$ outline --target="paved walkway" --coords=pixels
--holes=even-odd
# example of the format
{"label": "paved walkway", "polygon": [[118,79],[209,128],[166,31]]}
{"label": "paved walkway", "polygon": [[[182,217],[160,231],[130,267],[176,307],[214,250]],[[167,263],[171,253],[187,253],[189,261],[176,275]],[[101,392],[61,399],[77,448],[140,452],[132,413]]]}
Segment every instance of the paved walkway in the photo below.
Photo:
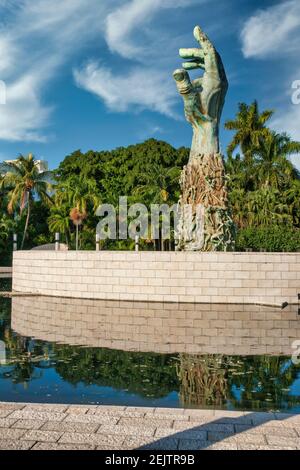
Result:
{"label": "paved walkway", "polygon": [[228,450],[291,449],[300,449],[300,415],[292,415],[276,413],[251,413],[203,410],[164,409],[160,408],[140,408],[101,406],[53,405],[18,404],[14,403],[0,403],[0,449],[43,450],[130,450],[137,449],[182,450],[223,449]]}

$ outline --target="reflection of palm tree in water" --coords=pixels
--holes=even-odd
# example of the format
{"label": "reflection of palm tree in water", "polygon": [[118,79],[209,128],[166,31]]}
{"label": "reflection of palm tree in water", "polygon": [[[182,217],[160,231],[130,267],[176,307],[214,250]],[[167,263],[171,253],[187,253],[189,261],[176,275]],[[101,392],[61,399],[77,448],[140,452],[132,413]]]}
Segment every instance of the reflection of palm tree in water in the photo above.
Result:
{"label": "reflection of palm tree in water", "polygon": [[[288,409],[295,405],[299,405],[300,401],[300,395],[290,395],[290,388],[299,376],[300,366],[292,363],[291,358],[282,356],[281,357],[269,356],[251,356],[247,358],[238,358],[240,366],[239,373],[231,374],[229,380],[229,386],[232,391],[231,396],[232,403],[237,407],[247,409],[251,404],[251,409],[261,410],[268,409]],[[234,394],[233,388],[240,391]]]}
{"label": "reflection of palm tree in water", "polygon": [[209,356],[193,356],[186,354],[180,354],[177,368],[177,372],[180,382],[180,397],[181,403],[185,406],[200,406],[204,407],[210,405],[221,406],[227,398],[228,392],[228,387],[226,375],[226,369],[222,367],[223,356],[207,355]]}
{"label": "reflection of palm tree in water", "polygon": [[44,363],[48,358],[47,348],[42,345],[34,343],[30,338],[20,336],[12,332],[9,326],[7,324],[2,326],[0,333],[0,335],[4,340],[6,346],[7,358],[5,367],[0,373],[0,378],[10,380],[15,384],[23,384],[24,388],[27,388],[30,381],[41,377],[43,372],[39,369],[45,368]]}

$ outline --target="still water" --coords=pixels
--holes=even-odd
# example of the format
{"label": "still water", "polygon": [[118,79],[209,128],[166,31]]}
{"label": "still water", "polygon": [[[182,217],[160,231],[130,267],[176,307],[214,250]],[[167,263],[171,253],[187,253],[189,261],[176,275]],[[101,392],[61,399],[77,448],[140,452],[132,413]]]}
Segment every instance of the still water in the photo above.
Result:
{"label": "still water", "polygon": [[266,308],[250,306],[183,305],[97,301],[31,297],[19,297],[12,300],[0,298],[0,401],[56,403],[104,404],[138,406],[179,407],[260,410],[281,410],[300,413],[300,367],[291,360],[293,341],[300,339],[300,320],[297,309],[273,310]]}

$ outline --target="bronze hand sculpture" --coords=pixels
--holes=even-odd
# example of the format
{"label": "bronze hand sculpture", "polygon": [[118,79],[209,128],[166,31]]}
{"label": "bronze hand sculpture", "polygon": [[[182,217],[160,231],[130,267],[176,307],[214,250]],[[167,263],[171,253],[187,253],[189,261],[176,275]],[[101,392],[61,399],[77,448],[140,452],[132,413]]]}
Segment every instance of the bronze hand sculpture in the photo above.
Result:
{"label": "bronze hand sculpture", "polygon": [[[188,122],[190,122],[193,128],[193,138],[191,152],[191,158],[197,158],[198,155],[211,155],[219,153],[219,125],[222,112],[228,87],[228,83],[222,61],[220,56],[208,38],[202,31],[198,25],[194,30],[194,37],[200,43],[201,48],[180,49],[179,53],[182,59],[191,59],[183,64],[183,69],[176,70],[173,75],[176,81],[178,90],[182,96],[184,101],[185,115]],[[196,79],[192,83],[187,70],[204,69],[203,77]]]}
{"label": "bronze hand sculpture", "polygon": [[[179,53],[182,58],[190,61],[183,63],[183,69],[176,70],[173,75],[176,81],[178,91],[183,98],[186,119],[193,127],[193,137],[189,162],[183,170],[181,177],[180,220],[177,237],[178,241],[178,250],[203,251],[224,251],[233,249],[235,233],[234,225],[229,213],[228,208],[226,181],[223,158],[220,153],[219,134],[219,126],[228,86],[225,70],[220,56],[210,41],[198,25],[194,30],[194,36],[202,48],[180,49]],[[203,77],[191,81],[187,70],[204,69]]]}

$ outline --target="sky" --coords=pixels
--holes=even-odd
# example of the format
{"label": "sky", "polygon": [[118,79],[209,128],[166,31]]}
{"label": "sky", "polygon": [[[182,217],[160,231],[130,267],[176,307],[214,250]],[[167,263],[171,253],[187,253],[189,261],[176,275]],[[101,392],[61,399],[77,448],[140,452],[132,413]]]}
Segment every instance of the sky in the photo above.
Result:
{"label": "sky", "polygon": [[[152,138],[164,140],[176,147],[191,145],[192,131],[183,114],[183,104],[171,74],[182,64],[177,50],[182,47],[196,47],[192,29],[199,24],[208,35],[222,56],[230,85],[222,118],[221,141],[223,153],[231,137],[230,132],[224,130],[224,122],[234,117],[239,102],[251,103],[256,98],[261,109],[276,109],[271,125],[277,131],[284,131],[300,141],[300,105],[292,103],[293,83],[300,78],[299,46],[300,42],[300,0],[40,0],[0,0],[0,161],[31,152],[38,158],[48,160],[50,168],[55,168],[64,157],[76,150],[105,150],[137,143]],[[294,163],[300,169],[300,156],[294,158]],[[192,72],[192,78],[196,78],[198,72]]]}

